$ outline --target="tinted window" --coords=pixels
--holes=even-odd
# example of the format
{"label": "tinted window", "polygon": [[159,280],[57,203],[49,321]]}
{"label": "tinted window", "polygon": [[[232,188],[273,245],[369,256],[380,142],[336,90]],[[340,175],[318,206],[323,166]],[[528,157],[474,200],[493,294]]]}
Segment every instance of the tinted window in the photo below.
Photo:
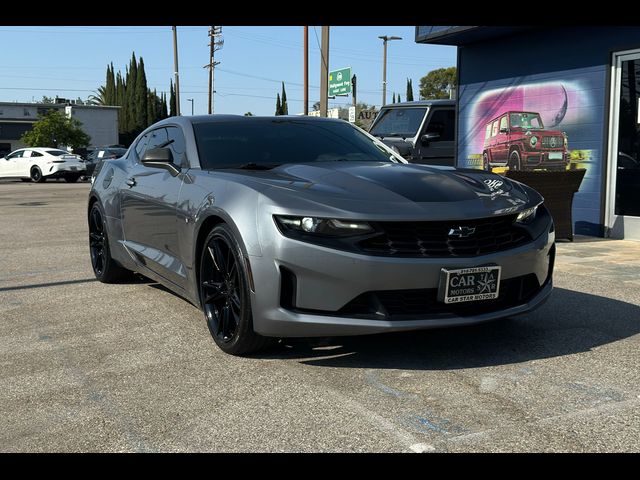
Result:
{"label": "tinted window", "polygon": [[428,126],[425,131],[428,133],[435,133],[440,135],[439,141],[454,141],[455,121],[455,112],[452,110],[444,110],[440,109],[433,112],[429,120]]}
{"label": "tinted window", "polygon": [[31,151],[31,157],[42,157],[43,155],[42,153],[35,151]]}
{"label": "tinted window", "polygon": [[535,129],[539,129],[543,128],[542,121],[537,113],[527,113],[523,112],[521,113],[514,113],[510,114],[510,120],[512,128]]}
{"label": "tinted window", "polygon": [[150,135],[150,133],[147,133],[139,140],[135,147],[135,149],[136,155],[138,159],[142,158],[143,155],[146,150]]}
{"label": "tinted window", "polygon": [[406,108],[384,109],[380,114],[379,119],[369,132],[377,136],[398,136],[411,137],[415,136],[424,118],[427,108]]}
{"label": "tinted window", "polygon": [[11,154],[6,157],[8,159],[21,158],[24,152],[24,150],[20,150]]}
{"label": "tinted window", "polygon": [[240,121],[197,123],[193,125],[202,169],[223,168],[232,168],[249,162],[264,165],[277,165],[285,163],[303,163],[321,161],[391,161],[389,153],[356,128],[345,122],[315,121],[299,119],[276,120],[268,119],[245,119]]}
{"label": "tinted window", "polygon": [[70,155],[70,153],[66,151],[60,150],[47,150],[46,153],[47,153],[54,156]]}
{"label": "tinted window", "polygon": [[169,140],[174,140],[168,146],[172,151],[174,159],[174,163],[183,167],[189,168],[189,165],[186,156],[186,145],[184,136],[181,129],[178,127],[167,127],[167,135]]}
{"label": "tinted window", "polygon": [[500,127],[499,125],[500,130],[503,130],[508,128],[508,120],[506,115],[500,119]]}
{"label": "tinted window", "polygon": [[146,150],[151,150],[149,149],[157,148],[161,145],[167,143],[168,139],[166,128],[159,128],[150,132],[150,138]]}

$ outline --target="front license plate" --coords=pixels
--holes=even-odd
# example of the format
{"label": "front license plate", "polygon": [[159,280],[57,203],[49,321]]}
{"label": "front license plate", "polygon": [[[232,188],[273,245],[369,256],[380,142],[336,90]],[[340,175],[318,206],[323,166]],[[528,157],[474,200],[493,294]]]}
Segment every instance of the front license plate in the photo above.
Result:
{"label": "front license plate", "polygon": [[444,269],[441,270],[441,278],[438,299],[446,304],[473,301],[496,299],[499,294],[499,287],[501,268],[500,266],[486,266],[484,267],[478,267],[452,270]]}
{"label": "front license plate", "polygon": [[549,160],[562,160],[563,158],[563,153],[561,152],[549,152],[548,156]]}

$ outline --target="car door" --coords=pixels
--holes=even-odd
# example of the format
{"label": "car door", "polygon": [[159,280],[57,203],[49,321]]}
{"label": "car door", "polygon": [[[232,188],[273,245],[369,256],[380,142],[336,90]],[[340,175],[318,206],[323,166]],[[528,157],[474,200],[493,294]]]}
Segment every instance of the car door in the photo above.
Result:
{"label": "car door", "polygon": [[25,150],[21,149],[8,154],[4,159],[0,160],[0,177],[14,177],[19,176],[19,170],[18,161],[23,157]]}
{"label": "car door", "polygon": [[[433,108],[417,140],[417,163],[437,165],[445,165],[454,166],[455,130],[455,108]],[[422,140],[425,135],[431,135],[435,138]]]}
{"label": "car door", "polygon": [[126,246],[137,257],[138,261],[164,278],[181,287],[185,287],[186,269],[179,257],[176,210],[184,173],[174,176],[165,169],[145,166],[140,161],[145,151],[165,144],[170,140],[167,126],[153,130],[143,137],[132,153],[133,161],[124,183],[120,186],[122,222]]}

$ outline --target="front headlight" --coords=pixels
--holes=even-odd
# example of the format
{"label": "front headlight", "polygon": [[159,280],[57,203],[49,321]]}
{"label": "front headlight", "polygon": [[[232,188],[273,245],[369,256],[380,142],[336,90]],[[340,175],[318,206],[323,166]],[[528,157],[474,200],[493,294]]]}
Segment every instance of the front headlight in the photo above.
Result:
{"label": "front headlight", "polygon": [[358,235],[372,232],[373,228],[366,222],[345,220],[320,218],[314,217],[284,216],[275,215],[274,219],[283,231],[291,230],[303,233],[330,236],[347,236]]}
{"label": "front headlight", "polygon": [[516,223],[524,224],[528,224],[529,223],[535,219],[536,213],[538,206],[534,206],[536,207],[529,208],[520,212],[517,216],[516,220]]}
{"label": "front headlight", "polygon": [[538,141],[538,138],[536,136],[532,136],[530,140],[530,143],[531,147],[535,147]]}

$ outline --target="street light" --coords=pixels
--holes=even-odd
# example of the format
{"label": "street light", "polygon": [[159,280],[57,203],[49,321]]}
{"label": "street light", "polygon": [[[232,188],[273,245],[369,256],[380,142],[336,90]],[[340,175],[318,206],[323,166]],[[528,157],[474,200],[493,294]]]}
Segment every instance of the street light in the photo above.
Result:
{"label": "street light", "polygon": [[191,102],[191,114],[193,117],[194,113],[194,99],[186,99]]}
{"label": "street light", "polygon": [[402,37],[392,36],[388,36],[379,36],[378,38],[382,39],[384,47],[383,50],[384,51],[383,58],[383,88],[382,105],[384,106],[386,103],[386,75],[387,53],[387,42],[391,40],[402,40]]}

